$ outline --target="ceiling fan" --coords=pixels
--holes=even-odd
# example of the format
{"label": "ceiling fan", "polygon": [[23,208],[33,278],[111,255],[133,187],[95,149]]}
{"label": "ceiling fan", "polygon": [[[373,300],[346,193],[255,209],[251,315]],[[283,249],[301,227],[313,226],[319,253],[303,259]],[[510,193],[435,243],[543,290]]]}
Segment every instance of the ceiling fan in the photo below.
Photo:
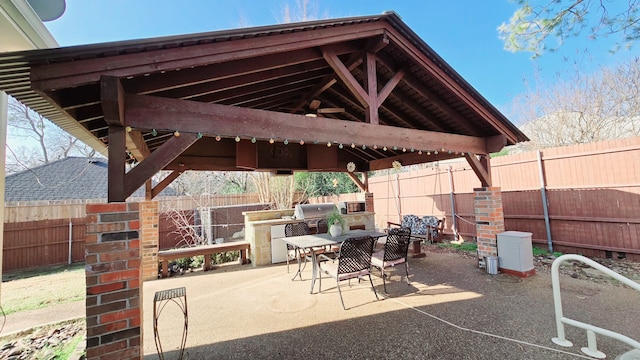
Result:
{"label": "ceiling fan", "polygon": [[320,108],[321,101],[316,99],[315,99],[310,102],[308,109],[309,111],[304,115],[312,117],[318,116],[322,116],[322,114],[327,114],[342,113],[346,109],[337,107],[325,108]]}

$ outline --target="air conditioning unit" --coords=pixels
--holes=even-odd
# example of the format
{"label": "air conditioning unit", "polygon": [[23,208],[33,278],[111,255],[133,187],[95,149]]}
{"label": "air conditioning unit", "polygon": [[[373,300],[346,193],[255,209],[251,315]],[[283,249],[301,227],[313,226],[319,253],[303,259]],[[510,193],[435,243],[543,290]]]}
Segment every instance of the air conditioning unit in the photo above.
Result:
{"label": "air conditioning unit", "polygon": [[533,262],[532,241],[532,233],[515,231],[508,231],[497,234],[498,259],[500,272],[523,277],[527,277],[535,274],[535,270]]}

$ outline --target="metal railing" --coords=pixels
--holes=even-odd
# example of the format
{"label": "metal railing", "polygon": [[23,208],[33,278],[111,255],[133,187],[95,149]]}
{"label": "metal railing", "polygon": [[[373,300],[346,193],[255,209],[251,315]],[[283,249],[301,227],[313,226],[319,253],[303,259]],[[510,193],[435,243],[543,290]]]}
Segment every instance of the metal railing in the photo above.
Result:
{"label": "metal railing", "polygon": [[565,338],[564,324],[571,325],[586,330],[587,336],[588,347],[581,348],[582,352],[590,356],[597,358],[606,358],[605,354],[597,349],[596,334],[607,336],[623,342],[639,350],[640,350],[640,342],[634,340],[616,332],[568,318],[563,316],[559,279],[559,267],[564,262],[573,260],[581,262],[590,266],[640,292],[640,284],[621,275],[588,258],[579,255],[571,254],[559,256],[553,263],[551,273],[557,331],[557,337],[551,338],[555,344],[566,347],[570,347],[574,345]]}

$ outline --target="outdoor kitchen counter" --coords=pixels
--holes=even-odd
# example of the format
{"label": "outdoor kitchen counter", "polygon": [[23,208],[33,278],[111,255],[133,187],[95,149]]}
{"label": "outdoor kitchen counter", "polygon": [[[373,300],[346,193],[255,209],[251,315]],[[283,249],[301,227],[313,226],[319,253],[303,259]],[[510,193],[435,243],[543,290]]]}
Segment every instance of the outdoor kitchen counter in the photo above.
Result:
{"label": "outdoor kitchen counter", "polygon": [[[253,266],[272,265],[271,242],[271,226],[280,225],[308,220],[318,220],[316,219],[307,219],[303,220],[297,219],[282,219],[282,216],[293,216],[293,209],[279,210],[256,211],[242,212],[245,217],[245,241],[250,242],[250,261]],[[375,223],[374,217],[375,213],[372,212],[358,212],[360,213],[342,214],[345,221],[345,227],[348,229],[375,229]]]}

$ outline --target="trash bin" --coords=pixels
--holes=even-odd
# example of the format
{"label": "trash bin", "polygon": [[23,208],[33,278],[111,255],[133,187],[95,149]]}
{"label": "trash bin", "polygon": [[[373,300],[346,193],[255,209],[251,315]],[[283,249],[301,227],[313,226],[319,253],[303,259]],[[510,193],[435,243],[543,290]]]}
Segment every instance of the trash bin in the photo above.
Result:
{"label": "trash bin", "polygon": [[491,275],[495,275],[498,274],[498,257],[496,256],[486,256],[485,259],[485,268],[487,273]]}

